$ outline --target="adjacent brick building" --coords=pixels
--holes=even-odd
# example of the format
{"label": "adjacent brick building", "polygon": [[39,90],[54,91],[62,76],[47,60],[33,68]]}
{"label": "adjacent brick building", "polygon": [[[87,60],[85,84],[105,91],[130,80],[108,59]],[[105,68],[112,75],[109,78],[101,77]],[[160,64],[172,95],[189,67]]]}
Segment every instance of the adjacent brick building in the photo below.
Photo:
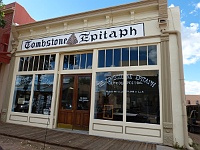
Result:
{"label": "adjacent brick building", "polygon": [[3,10],[5,14],[5,17],[6,25],[4,28],[0,28],[0,114],[7,110],[2,110],[3,100],[4,100],[6,99],[5,95],[6,91],[6,86],[10,83],[7,80],[10,73],[9,72],[9,65],[12,51],[14,50],[12,46],[13,42],[14,43],[18,41],[13,41],[13,36],[11,33],[12,24],[19,25],[35,22],[35,21],[20,4],[19,4],[15,2],[6,5]]}

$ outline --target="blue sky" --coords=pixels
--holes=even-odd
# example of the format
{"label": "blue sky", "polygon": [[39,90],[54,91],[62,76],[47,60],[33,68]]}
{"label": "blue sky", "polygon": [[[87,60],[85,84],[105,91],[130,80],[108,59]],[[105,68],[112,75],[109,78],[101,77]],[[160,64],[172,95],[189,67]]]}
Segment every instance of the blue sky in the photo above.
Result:
{"label": "blue sky", "polygon": [[[168,6],[170,7],[179,6],[181,11],[182,38],[183,57],[184,63],[184,72],[185,84],[186,94],[197,95],[195,94],[200,94],[200,31],[199,27],[200,23],[200,0],[189,0],[191,1],[185,0],[168,0]],[[17,2],[22,5],[33,18],[38,21],[52,18],[83,12],[103,8],[134,2],[137,0],[71,0],[59,0],[55,1],[43,0],[3,0],[3,4],[8,4],[13,2]]]}

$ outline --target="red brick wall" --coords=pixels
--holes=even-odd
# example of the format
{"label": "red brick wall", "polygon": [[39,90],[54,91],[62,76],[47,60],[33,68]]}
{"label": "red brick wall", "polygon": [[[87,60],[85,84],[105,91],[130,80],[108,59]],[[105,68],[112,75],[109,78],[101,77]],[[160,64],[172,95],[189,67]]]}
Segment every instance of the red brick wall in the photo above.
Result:
{"label": "red brick wall", "polygon": [[35,21],[27,12],[22,6],[15,2],[10,4],[9,4],[5,6],[5,8],[6,10],[13,9],[13,11],[9,13],[5,13],[6,26],[4,28],[0,28],[0,52],[7,52],[9,41],[10,34],[11,30],[12,23],[16,23],[20,25],[30,23],[35,22]]}
{"label": "red brick wall", "polygon": [[4,28],[0,28],[0,52],[7,52],[7,51],[9,40],[11,28],[13,17],[13,12],[7,14],[5,14],[6,26]]}
{"label": "red brick wall", "polygon": [[25,7],[23,7],[17,3],[15,3],[15,14],[13,22],[19,24],[20,25],[30,23],[35,22],[35,21],[27,12],[24,8]]}

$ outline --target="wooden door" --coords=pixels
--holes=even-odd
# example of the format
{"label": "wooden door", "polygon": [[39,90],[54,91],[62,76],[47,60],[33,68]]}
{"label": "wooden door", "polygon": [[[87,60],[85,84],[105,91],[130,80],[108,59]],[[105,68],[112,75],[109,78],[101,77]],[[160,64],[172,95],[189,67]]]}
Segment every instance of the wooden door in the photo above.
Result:
{"label": "wooden door", "polygon": [[86,75],[62,75],[61,86],[60,101],[59,105],[58,118],[58,127],[64,127],[74,129],[84,130],[88,130],[89,128],[90,105],[91,85],[91,75]]}

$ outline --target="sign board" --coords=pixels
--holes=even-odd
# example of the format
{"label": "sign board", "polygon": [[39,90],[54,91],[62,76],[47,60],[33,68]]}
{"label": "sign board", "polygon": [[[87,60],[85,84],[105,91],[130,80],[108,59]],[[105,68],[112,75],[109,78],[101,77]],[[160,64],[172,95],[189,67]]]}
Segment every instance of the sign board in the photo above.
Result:
{"label": "sign board", "polygon": [[94,30],[90,31],[81,32],[77,33],[73,33],[65,35],[63,35],[48,37],[37,39],[30,40],[26,40],[22,42],[22,50],[28,50],[45,48],[49,48],[53,47],[64,46],[73,45],[90,43],[107,41],[125,39],[132,38],[143,37],[144,35],[144,24],[142,23],[138,24],[136,24],[124,26],[110,28]]}

